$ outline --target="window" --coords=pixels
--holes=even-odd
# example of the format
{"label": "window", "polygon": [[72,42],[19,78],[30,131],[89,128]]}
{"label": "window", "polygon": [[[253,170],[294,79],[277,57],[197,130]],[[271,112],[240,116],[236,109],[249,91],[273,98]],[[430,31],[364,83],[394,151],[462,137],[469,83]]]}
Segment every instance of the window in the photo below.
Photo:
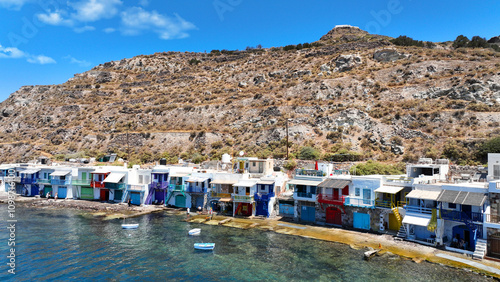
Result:
{"label": "window", "polygon": [[250,193],[250,187],[246,187],[246,195],[249,195]]}
{"label": "window", "polygon": [[495,164],[494,166],[493,164],[493,175],[494,179],[500,179],[500,165]]}
{"label": "window", "polygon": [[448,207],[451,209],[456,209],[456,204],[452,203],[448,203]]}
{"label": "window", "polygon": [[360,188],[355,188],[355,196],[360,196]]}
{"label": "window", "polygon": [[310,188],[310,193],[312,194],[316,194],[316,188],[318,187],[314,186]]}
{"label": "window", "polygon": [[150,182],[150,176],[149,175],[145,175],[144,178],[144,183],[147,184]]}
{"label": "window", "polygon": [[141,184],[145,182],[143,182],[144,178],[143,180],[143,175],[139,175],[139,183]]}

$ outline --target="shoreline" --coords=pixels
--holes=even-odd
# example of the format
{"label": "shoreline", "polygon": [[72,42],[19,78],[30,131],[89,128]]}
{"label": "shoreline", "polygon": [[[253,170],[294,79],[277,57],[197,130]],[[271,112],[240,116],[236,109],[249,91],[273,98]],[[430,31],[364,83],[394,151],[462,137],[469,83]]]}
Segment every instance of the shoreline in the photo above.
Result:
{"label": "shoreline", "polygon": [[[349,245],[352,249],[380,250],[376,255],[396,255],[418,263],[425,261],[461,269],[500,280],[500,262],[485,259],[480,261],[472,259],[464,255],[435,248],[408,241],[396,241],[392,235],[362,232],[334,227],[326,227],[314,225],[305,225],[291,221],[278,218],[269,219],[232,217],[220,215],[216,215],[210,220],[206,214],[200,214],[192,212],[184,221],[188,222],[212,225],[219,225],[236,228],[245,229],[257,228],[262,230],[312,239],[334,242]],[[121,203],[109,203],[96,201],[65,199],[61,200],[17,197],[16,205],[36,208],[71,209],[75,210],[86,211],[95,216],[102,216],[106,220],[130,218],[157,212],[165,212],[180,215],[186,215],[186,210],[179,208],[170,208],[162,206],[131,206]],[[0,199],[0,203],[6,202]]]}

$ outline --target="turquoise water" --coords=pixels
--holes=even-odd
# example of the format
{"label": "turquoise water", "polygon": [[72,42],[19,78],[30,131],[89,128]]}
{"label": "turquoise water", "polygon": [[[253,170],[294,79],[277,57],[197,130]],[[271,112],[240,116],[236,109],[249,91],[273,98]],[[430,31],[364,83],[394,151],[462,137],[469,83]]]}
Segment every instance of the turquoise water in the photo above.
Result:
{"label": "turquoise water", "polygon": [[[242,230],[228,227],[203,225],[183,222],[183,217],[160,213],[147,215],[128,220],[127,223],[140,223],[138,230],[121,230],[121,220],[105,221],[75,210],[61,210],[17,208],[16,251],[16,275],[7,273],[8,238],[7,223],[7,205],[0,205],[0,254],[3,258],[0,280],[23,281],[54,280],[64,281],[85,280],[131,281],[138,280],[165,281],[264,281],[433,281],[484,281],[485,277],[468,272],[425,262],[420,264],[396,257],[375,257],[369,261],[363,261],[363,250],[354,250],[345,245],[256,230]],[[215,251],[195,251],[192,245],[197,242],[216,242]],[[191,237],[186,234],[191,228],[202,228],[201,236]]]}

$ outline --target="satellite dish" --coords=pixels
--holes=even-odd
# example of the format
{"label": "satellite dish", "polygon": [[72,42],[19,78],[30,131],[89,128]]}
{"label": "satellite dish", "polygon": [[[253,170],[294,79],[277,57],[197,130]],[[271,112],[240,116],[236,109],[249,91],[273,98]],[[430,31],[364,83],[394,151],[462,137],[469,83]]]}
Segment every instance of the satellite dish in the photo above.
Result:
{"label": "satellite dish", "polygon": [[244,151],[240,151],[239,154],[241,156],[245,155],[244,154]]}

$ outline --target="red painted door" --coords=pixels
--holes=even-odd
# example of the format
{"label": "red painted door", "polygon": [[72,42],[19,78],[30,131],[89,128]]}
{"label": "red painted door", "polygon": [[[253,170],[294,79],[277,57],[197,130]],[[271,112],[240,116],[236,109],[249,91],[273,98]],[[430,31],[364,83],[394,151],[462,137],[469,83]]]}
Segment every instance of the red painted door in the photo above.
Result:
{"label": "red painted door", "polygon": [[100,200],[104,201],[108,201],[109,199],[109,190],[105,189],[100,189]]}
{"label": "red painted door", "polygon": [[337,189],[332,189],[333,191],[333,198],[334,200],[338,200],[339,198],[339,190]]}
{"label": "red painted door", "polygon": [[341,211],[337,208],[333,207],[328,207],[326,210],[326,223],[340,225],[342,225],[341,215]]}

